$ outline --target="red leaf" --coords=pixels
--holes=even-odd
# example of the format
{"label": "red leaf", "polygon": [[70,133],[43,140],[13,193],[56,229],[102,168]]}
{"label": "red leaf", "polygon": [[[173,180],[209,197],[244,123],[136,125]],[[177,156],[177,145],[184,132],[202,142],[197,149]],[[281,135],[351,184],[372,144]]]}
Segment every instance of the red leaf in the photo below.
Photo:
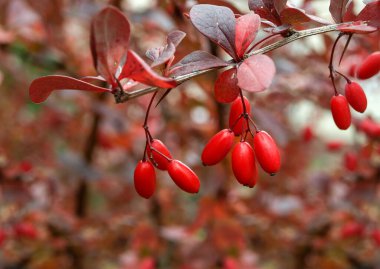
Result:
{"label": "red leaf", "polygon": [[228,8],[231,9],[234,14],[241,14],[242,12],[235,6],[233,2],[229,2],[228,0],[198,0],[197,2],[200,4],[208,4],[212,5],[223,6]]}
{"label": "red leaf", "polygon": [[251,57],[250,57],[243,62],[238,69],[237,74],[238,82],[238,86],[243,89],[247,91],[253,92],[257,92],[262,91],[269,87],[272,81],[275,74],[275,67],[274,63],[272,59],[265,55],[256,55]]}
{"label": "red leaf", "polygon": [[185,37],[186,35],[187,34],[183,32],[178,30],[173,30],[175,31],[170,32],[167,37],[167,44],[172,43],[173,43],[174,47],[175,46],[176,48]]}
{"label": "red leaf", "polygon": [[274,6],[278,14],[282,14],[281,13],[286,7],[287,0],[274,0]]}
{"label": "red leaf", "polygon": [[220,6],[209,5],[205,4],[195,5],[191,8],[190,13],[190,17],[191,21],[195,27],[204,35],[212,41],[221,47],[230,55],[236,60],[235,47],[235,17],[232,11],[228,8]]}
{"label": "red leaf", "polygon": [[249,13],[236,19],[236,32],[235,39],[236,53],[239,58],[243,57],[243,56],[247,49],[254,40],[256,36],[260,26],[260,17],[252,12]]}
{"label": "red leaf", "polygon": [[174,56],[176,49],[175,45],[171,42],[164,47],[153,49],[153,50],[158,51],[158,55],[153,54],[149,51],[152,51],[150,50],[147,51],[147,56],[149,53],[149,57],[151,55],[155,58],[152,64],[151,63],[151,67],[155,67],[165,63],[167,62]]}
{"label": "red leaf", "polygon": [[148,49],[146,53],[146,56],[154,62],[151,65],[151,67],[155,67],[165,63],[169,61],[174,56],[176,49],[176,48],[186,35],[184,32],[177,30],[174,31],[170,32],[167,37],[167,45],[164,47],[160,47],[156,48]]}
{"label": "red leaf", "polygon": [[329,10],[334,20],[334,21],[338,23],[343,22],[343,18],[347,10],[348,5],[350,1],[351,0],[330,0],[330,3]]}
{"label": "red leaf", "polygon": [[366,34],[371,33],[377,31],[377,28],[367,25],[362,21],[356,21],[353,23],[349,23],[340,25],[336,28],[342,32],[353,33],[362,34]]}
{"label": "red leaf", "polygon": [[287,7],[281,12],[280,17],[283,24],[287,24],[294,25],[305,23],[311,21],[311,18],[306,14],[304,10],[298,8],[292,7]]}
{"label": "red leaf", "polygon": [[236,68],[233,68],[220,73],[215,83],[215,86],[214,91],[216,100],[221,103],[229,103],[234,101],[237,97],[239,95],[240,89],[237,84],[238,83],[237,76],[236,72],[237,72]]}
{"label": "red leaf", "polygon": [[177,76],[183,75],[191,73],[195,71],[200,71],[212,68],[229,66],[227,63],[215,56],[208,53],[204,51],[195,51],[190,54],[186,56],[173,66],[170,72],[172,75]]}
{"label": "red leaf", "polygon": [[358,14],[357,19],[357,20],[368,21],[369,21],[368,25],[376,27],[376,28],[380,28],[380,1],[377,1],[370,3],[365,6],[362,11]]}
{"label": "red leaf", "polygon": [[114,78],[117,69],[121,59],[128,47],[130,32],[130,25],[126,17],[117,9],[113,7],[106,7],[93,18],[91,29],[91,47],[94,63],[98,73],[114,86],[117,85]]}
{"label": "red leaf", "polygon": [[34,80],[31,84],[29,88],[29,95],[31,99],[34,103],[40,103],[46,100],[53,90],[79,90],[97,92],[111,92],[111,90],[93,85],[89,83],[80,80],[65,76],[55,75],[47,76],[38,78]]}
{"label": "red leaf", "polygon": [[257,14],[262,18],[268,20],[272,22],[276,25],[280,25],[282,24],[279,16],[276,10],[274,5],[273,0],[250,0],[248,1],[249,9],[253,11]]}
{"label": "red leaf", "polygon": [[355,21],[357,16],[356,15],[354,12],[354,10],[355,2],[350,2],[348,6],[347,5],[347,9],[343,17],[343,22],[346,22]]}
{"label": "red leaf", "polygon": [[128,78],[150,86],[154,86],[162,88],[174,88],[177,84],[175,80],[171,78],[163,77],[155,73],[148,64],[143,61],[134,51],[128,50],[127,59],[118,78],[120,80],[126,78]]}

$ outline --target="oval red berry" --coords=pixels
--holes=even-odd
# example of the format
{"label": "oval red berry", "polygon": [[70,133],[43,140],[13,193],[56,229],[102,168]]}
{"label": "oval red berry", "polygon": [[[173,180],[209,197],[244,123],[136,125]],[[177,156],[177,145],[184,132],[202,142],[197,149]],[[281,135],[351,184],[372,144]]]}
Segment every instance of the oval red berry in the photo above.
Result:
{"label": "oval red berry", "polygon": [[353,152],[346,152],[344,156],[344,164],[347,170],[352,171],[352,172],[357,170],[358,164],[358,155]]}
{"label": "oval red berry", "polygon": [[368,79],[372,77],[377,74],[380,70],[380,53],[379,51],[371,54],[365,59],[357,69],[356,73],[358,78],[361,79]]}
{"label": "oval red berry", "polygon": [[134,184],[136,192],[141,196],[147,199],[151,197],[154,193],[156,188],[156,177],[155,170],[153,166],[150,162],[144,161],[139,161],[134,172]]}
{"label": "oval red berry", "polygon": [[232,169],[235,177],[239,183],[245,186],[254,187],[257,181],[258,175],[258,171],[256,166],[254,150],[247,142],[240,142],[236,144],[232,152]]}
{"label": "oval red berry", "polygon": [[331,99],[330,105],[331,107],[331,112],[335,123],[339,129],[345,130],[349,128],[351,123],[351,115],[347,99],[342,95],[338,94],[340,95],[334,96]]}
{"label": "oval red berry", "polygon": [[357,111],[362,113],[366,110],[367,106],[367,99],[365,94],[362,88],[359,84],[355,82],[350,82],[352,83],[347,83],[345,87],[345,95],[347,100],[351,107]]}
{"label": "oval red berry", "polygon": [[200,181],[197,175],[187,166],[183,163],[177,160],[173,160],[169,163],[168,168],[168,172],[170,176],[176,185],[183,190],[189,193],[196,193],[199,191],[200,185]]}
{"label": "oval red berry", "polygon": [[234,139],[234,133],[229,129],[224,129],[219,132],[212,137],[203,150],[201,158],[204,165],[214,165],[218,163],[225,158],[225,157],[228,153],[232,147]]}
{"label": "oval red berry", "polygon": [[259,131],[254,137],[254,150],[256,154],[256,157],[259,163],[263,170],[270,174],[274,174],[278,172],[280,168],[281,164],[281,160],[280,153],[276,144],[272,137],[268,133],[264,131]]}
{"label": "oval red berry", "polygon": [[[239,97],[235,99],[231,105],[231,107],[229,117],[229,125],[230,129],[232,129],[235,135],[236,136],[240,135],[247,128],[247,124],[246,120],[242,117],[240,117],[244,111],[243,104],[240,97]],[[250,104],[247,98],[243,97],[247,113],[250,114],[251,108]]]}
{"label": "oval red berry", "polygon": [[[157,139],[154,139],[151,143],[151,147],[156,150],[151,150],[148,146],[147,153],[149,158],[155,167],[156,167],[161,170],[167,170],[168,165],[169,163],[169,159],[173,158],[172,157],[170,152],[167,147],[163,144],[163,142]],[[167,158],[163,157],[166,156]]]}

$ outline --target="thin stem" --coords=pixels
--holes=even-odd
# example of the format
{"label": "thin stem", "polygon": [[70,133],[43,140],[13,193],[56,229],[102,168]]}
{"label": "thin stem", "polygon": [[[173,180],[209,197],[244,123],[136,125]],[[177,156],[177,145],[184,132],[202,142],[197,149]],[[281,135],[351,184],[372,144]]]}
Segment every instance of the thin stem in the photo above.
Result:
{"label": "thin stem", "polygon": [[247,53],[251,52],[254,48],[259,47],[257,46],[265,42],[270,39],[279,35],[280,35],[280,33],[276,33],[271,35],[270,35],[262,39],[256,43],[249,49]]}
{"label": "thin stem", "polygon": [[331,53],[329,67],[328,65],[330,72],[330,77],[334,88],[334,92],[337,97],[338,93],[335,83],[334,72],[334,68],[333,63],[334,55],[337,44],[340,39],[344,34],[342,33],[340,33],[336,39],[333,45]]}
{"label": "thin stem", "polygon": [[151,107],[155,97],[156,97],[156,96],[158,92],[157,90],[153,95],[149,103],[145,117],[144,123],[143,126],[145,129],[147,126],[148,118],[150,113]]}
{"label": "thin stem", "polygon": [[347,82],[348,83],[350,84],[351,82],[351,80],[346,76],[340,72],[335,70],[334,71],[334,72],[343,77]]}
{"label": "thin stem", "polygon": [[[339,31],[338,28],[341,24],[334,24],[306,30],[300,31],[294,31],[290,36],[285,38],[281,40],[268,45],[262,48],[251,52],[245,55],[245,59],[250,57],[254,55],[263,54],[267,53],[271,51],[279,48],[297,40],[311,36],[325,33],[335,31]],[[123,91],[118,94],[114,94],[116,103],[122,103],[127,101],[156,91],[161,88],[155,87],[149,87],[142,89],[133,91],[127,93]],[[217,67],[204,70],[198,70],[185,75],[173,77],[179,85],[190,79],[210,72],[211,71],[223,68],[224,67]],[[232,60],[228,62],[229,66],[233,66],[237,64]]]}

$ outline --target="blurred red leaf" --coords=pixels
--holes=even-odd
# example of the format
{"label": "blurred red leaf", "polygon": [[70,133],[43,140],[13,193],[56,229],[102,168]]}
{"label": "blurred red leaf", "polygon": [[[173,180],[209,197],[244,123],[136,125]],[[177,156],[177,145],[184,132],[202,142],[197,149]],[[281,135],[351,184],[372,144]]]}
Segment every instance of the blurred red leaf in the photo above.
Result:
{"label": "blurred red leaf", "polygon": [[286,7],[287,0],[274,0],[273,3],[274,1],[274,5],[275,9],[279,15]]}
{"label": "blurred red leaf", "polygon": [[118,78],[120,80],[125,78],[129,78],[135,81],[151,86],[156,86],[162,88],[174,88],[177,84],[174,79],[161,76],[154,72],[149,65],[134,52],[128,49],[127,59]]}
{"label": "blurred red leaf", "polygon": [[121,58],[128,48],[130,32],[130,25],[126,17],[117,9],[113,7],[106,7],[94,17],[91,27],[91,36],[90,40],[91,44],[91,48],[94,64],[99,74],[103,76],[106,80],[114,86],[117,86],[114,76],[119,65]]}
{"label": "blurred red leaf", "polygon": [[235,100],[239,94],[240,89],[237,84],[238,81],[236,72],[237,72],[236,68],[233,68],[220,73],[215,83],[214,91],[216,100],[221,103],[229,103]]}
{"label": "blurred red leaf", "polygon": [[293,7],[288,7],[281,12],[280,17],[283,24],[287,24],[294,25],[305,23],[311,21],[311,18],[306,14],[304,10]]}
{"label": "blurred red leaf", "polygon": [[236,19],[236,32],[235,39],[236,53],[238,57],[242,57],[246,51],[247,49],[254,40],[256,36],[260,26],[260,17],[252,12],[249,13]]}
{"label": "blurred red leaf", "polygon": [[272,22],[276,25],[281,25],[281,22],[278,13],[277,13],[274,5],[273,0],[250,0],[248,1],[249,9],[253,11],[257,14],[263,19],[264,19],[268,20]]}
{"label": "blurred red leaf", "polygon": [[272,81],[275,74],[275,67],[274,63],[272,59],[265,55],[255,55],[245,60],[239,67],[237,72],[238,84],[239,87],[247,91],[253,92],[257,92],[262,91],[269,87]]}
{"label": "blurred red leaf", "polygon": [[377,31],[377,28],[367,25],[362,21],[355,21],[354,23],[344,24],[338,26],[338,27],[336,28],[342,32],[352,33],[363,34],[373,33],[371,32]]}
{"label": "blurred red leaf", "polygon": [[329,10],[335,22],[338,23],[343,22],[343,18],[347,10],[348,5],[350,1],[351,0],[331,0],[330,3]]}
{"label": "blurred red leaf", "polygon": [[358,14],[357,19],[357,20],[368,21],[369,21],[368,25],[373,26],[379,28],[380,28],[380,1],[377,1],[370,3],[365,6],[362,11]]}
{"label": "blurred red leaf", "polygon": [[29,88],[29,95],[31,99],[34,103],[40,103],[44,101],[48,98],[52,91],[57,90],[79,90],[97,92],[111,92],[111,90],[93,85],[89,83],[73,78],[65,76],[57,75],[47,76],[38,78],[34,80],[31,84]]}
{"label": "blurred red leaf", "polygon": [[170,72],[172,75],[177,76],[184,75],[196,71],[200,71],[212,68],[229,66],[227,65],[229,64],[219,58],[204,51],[194,51],[182,59],[176,64],[172,68]]}
{"label": "blurred red leaf", "polygon": [[230,9],[226,7],[203,4],[199,5],[194,5],[190,11],[190,17],[191,21],[195,27],[204,35],[219,46],[223,48],[229,55],[236,59],[235,48],[235,17],[233,13]]}

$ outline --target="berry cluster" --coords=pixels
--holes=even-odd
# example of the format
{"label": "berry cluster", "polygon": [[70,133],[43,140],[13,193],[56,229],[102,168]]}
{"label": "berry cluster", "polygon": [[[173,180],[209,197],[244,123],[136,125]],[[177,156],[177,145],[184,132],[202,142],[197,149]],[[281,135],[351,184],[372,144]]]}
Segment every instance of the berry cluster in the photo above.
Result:
{"label": "berry cluster", "polygon": [[[256,164],[256,159],[264,171],[273,175],[280,169],[280,154],[275,142],[267,132],[258,130],[250,115],[250,104],[247,98],[242,96],[235,99],[231,105],[229,117],[229,129],[223,129],[212,137],[203,150],[201,158],[204,165],[215,165],[224,159],[233,147],[232,153],[231,160],[233,173],[239,183],[245,186],[254,187],[257,181],[258,176],[258,172]],[[253,138],[253,148],[246,140],[249,133]],[[234,139],[235,136],[240,136],[240,140],[233,148]],[[252,132],[250,125],[251,123],[255,129],[255,133]]]}
{"label": "berry cluster", "polygon": [[155,168],[161,170],[168,171],[169,175],[177,186],[188,193],[198,193],[200,186],[200,181],[198,177],[190,168],[180,161],[172,159],[171,153],[162,141],[152,138],[147,128],[146,129],[147,139],[143,158],[137,165],[134,174],[134,183],[137,193],[144,198],[150,198],[154,193],[156,186],[156,177]]}
{"label": "berry cluster", "polygon": [[[361,86],[357,82],[353,82],[344,75],[339,72],[332,69],[332,66],[330,66],[331,70],[346,79],[345,96],[338,93],[335,87],[334,79],[332,78],[333,83],[335,91],[335,95],[332,97],[330,102],[331,112],[335,123],[339,129],[345,130],[349,128],[351,124],[351,114],[349,106],[350,106],[355,110],[362,113],[366,110],[367,106],[367,99],[365,94]],[[380,72],[380,52],[374,52],[365,59],[356,69],[353,73],[360,79],[367,79],[372,77]]]}

